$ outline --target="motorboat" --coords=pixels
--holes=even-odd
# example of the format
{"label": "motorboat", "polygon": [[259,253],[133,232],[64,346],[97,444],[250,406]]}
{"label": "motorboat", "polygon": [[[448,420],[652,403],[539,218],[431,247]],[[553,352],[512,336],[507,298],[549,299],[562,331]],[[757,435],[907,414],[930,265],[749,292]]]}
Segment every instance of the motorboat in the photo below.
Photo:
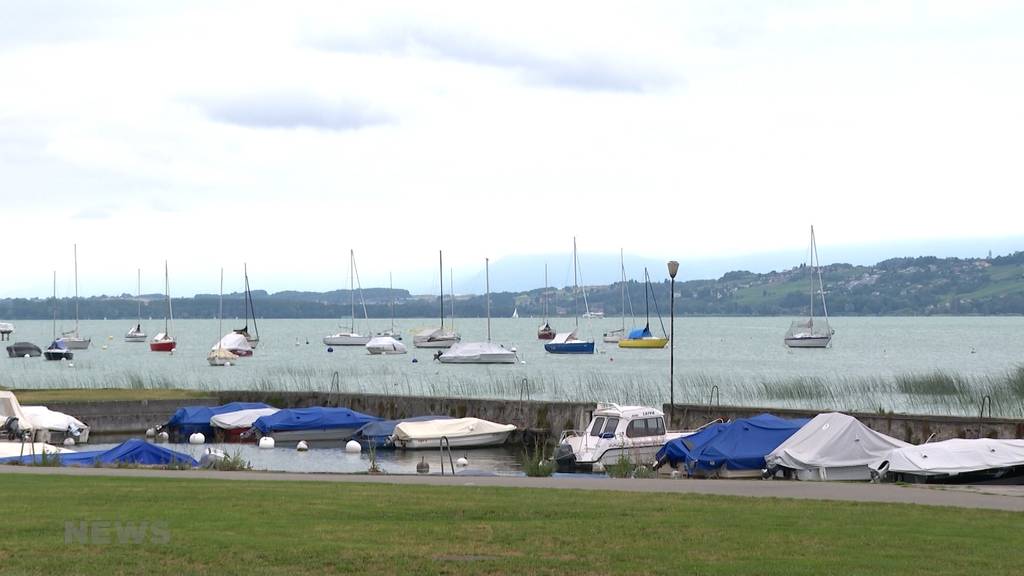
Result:
{"label": "motorboat", "polygon": [[[101,466],[181,466],[196,467],[200,464],[189,455],[181,453],[138,439],[131,439],[107,450],[85,451],[74,451],[58,449],[60,466],[92,467]],[[15,455],[11,458],[2,459],[2,462],[16,461],[26,464],[41,462],[41,451],[31,455],[24,450],[21,456]],[[55,447],[47,447],[46,452],[53,453],[50,449]]]}
{"label": "motorboat", "polygon": [[380,418],[357,412],[348,408],[310,407],[311,408],[283,409],[273,414],[261,417],[254,421],[252,430],[245,434],[250,437],[272,436],[277,442],[304,440],[308,442],[319,441],[336,442],[349,440],[366,423],[380,420]]}
{"label": "motorboat", "polygon": [[214,437],[217,441],[230,442],[242,442],[241,435],[251,429],[255,421],[263,416],[268,416],[279,412],[278,408],[267,407],[237,410],[214,414],[209,418],[209,423],[214,433]]}
{"label": "motorboat", "polygon": [[43,355],[46,360],[54,361],[65,360],[72,360],[74,355],[67,347],[63,338],[58,338],[52,342],[44,352]]}
{"label": "motorboat", "polygon": [[374,355],[380,355],[403,354],[407,353],[407,349],[404,344],[389,336],[376,336],[369,341],[365,346],[369,354]]}
{"label": "motorboat", "polygon": [[22,406],[21,411],[31,424],[36,433],[36,437],[38,441],[62,444],[68,439],[72,439],[77,444],[87,443],[89,439],[89,426],[73,416],[57,411],[51,410],[45,406]]}
{"label": "motorboat", "polygon": [[13,358],[34,357],[38,357],[42,355],[42,350],[33,343],[21,341],[23,342],[16,342],[6,347],[9,357]]}
{"label": "motorboat", "polygon": [[979,438],[975,439],[954,439],[895,449],[871,465],[874,477],[890,481],[931,484],[975,484],[1024,485],[1024,439],[1001,439]]}
{"label": "motorboat", "polygon": [[[794,320],[784,336],[784,344],[790,348],[826,348],[830,346],[834,332],[829,323],[820,263],[817,252],[814,230],[812,225],[810,235],[810,260],[807,267],[811,278],[809,315],[806,319]],[[821,305],[823,316],[815,319],[815,302],[816,290],[820,295]],[[815,287],[815,275],[817,279],[817,287]]]}
{"label": "motorboat", "polygon": [[437,449],[443,443],[445,447],[460,448],[470,448],[502,445],[506,442],[510,434],[516,429],[515,425],[497,423],[475,418],[438,419],[422,421],[402,421],[396,425],[392,437],[392,443],[396,448],[409,449]]}
{"label": "motorboat", "polygon": [[894,449],[910,447],[910,444],[871,429],[852,416],[840,413],[832,412],[817,415],[765,457],[767,476],[816,481],[865,481],[871,479],[871,464],[883,458]]}
{"label": "motorboat", "polygon": [[563,471],[590,470],[598,463],[604,466],[612,465],[625,458],[634,463],[652,465],[656,454],[666,442],[689,435],[694,432],[680,431],[670,432],[666,430],[663,412],[656,408],[644,406],[623,406],[613,403],[598,403],[589,424],[583,431],[571,430],[563,431],[555,455],[556,466]]}
{"label": "motorboat", "polygon": [[[185,442],[194,433],[198,432],[213,438],[215,430],[212,422],[215,417],[223,415],[249,413],[254,410],[264,410],[273,408],[266,404],[258,402],[234,402],[217,406],[186,406],[178,409],[160,429],[168,433],[171,442]],[[268,414],[263,412],[260,416]]]}
{"label": "motorboat", "polygon": [[41,440],[36,437],[36,431],[29,417],[24,412],[17,398],[12,392],[0,390],[0,437],[11,440],[34,442]]}

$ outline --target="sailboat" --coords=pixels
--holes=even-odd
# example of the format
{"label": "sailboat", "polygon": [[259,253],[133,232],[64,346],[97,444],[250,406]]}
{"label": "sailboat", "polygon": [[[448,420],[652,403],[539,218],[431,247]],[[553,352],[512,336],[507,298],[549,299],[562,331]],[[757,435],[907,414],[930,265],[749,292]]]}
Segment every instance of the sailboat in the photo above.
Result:
{"label": "sailboat", "polygon": [[[244,268],[245,297],[244,309],[246,323],[243,328],[234,330],[233,332],[244,337],[250,348],[255,348],[259,342],[259,334],[247,272],[247,264],[243,264]],[[250,334],[248,330],[248,325],[250,318],[253,324],[254,334]]]}
{"label": "sailboat", "polygon": [[[814,230],[812,225],[811,229],[809,273],[810,281],[810,316],[805,320],[799,320],[793,321],[784,338],[785,346],[792,348],[827,348],[830,344],[834,331],[829,324],[825,295],[816,245]],[[817,276],[817,289],[820,294],[823,314],[823,318],[815,322],[814,312],[815,290],[815,276]]]}
{"label": "sailboat", "polygon": [[454,344],[461,341],[461,337],[458,333],[454,331],[454,294],[452,294],[452,329],[446,330],[444,324],[443,271],[443,253],[439,251],[440,289],[440,328],[434,329],[428,329],[415,334],[414,339],[414,346],[418,348],[436,348],[440,349],[449,348]]}
{"label": "sailboat", "polygon": [[[653,298],[653,291],[647,269],[645,267],[645,299],[646,323],[644,328],[631,330],[627,337],[619,340],[618,345],[621,348],[650,348],[657,349],[664,348],[669,341],[667,337],[657,337],[652,334],[650,330],[649,301],[649,293]],[[666,332],[662,323],[662,333]],[[659,314],[659,322],[661,322],[660,312]],[[655,300],[655,306],[657,310],[657,303]]]}
{"label": "sailboat", "polygon": [[172,303],[169,291],[169,278],[167,262],[165,260],[165,291],[167,310],[165,317],[165,326],[164,331],[157,334],[149,343],[150,350],[156,352],[172,352],[176,347],[176,342],[173,336],[170,335],[173,325],[173,318]]}
{"label": "sailboat", "polygon": [[[620,259],[621,281],[620,291],[621,293],[621,301],[620,308],[622,323],[620,328],[612,330],[603,334],[603,342],[608,343],[618,343],[626,333],[625,330],[626,325],[625,320],[625,315],[627,296],[626,288],[627,284],[624,266],[624,261],[622,249],[620,249]],[[632,306],[631,299],[629,302],[630,315],[634,317]]]}
{"label": "sailboat", "polygon": [[[219,304],[218,327],[218,340],[217,344],[213,346],[207,357],[209,365],[219,367],[230,366],[232,361],[239,357],[224,346],[224,337],[219,337],[222,333],[223,317],[223,267],[221,270]],[[227,336],[242,337],[236,330]]]}
{"label": "sailboat", "polygon": [[537,334],[537,338],[541,340],[550,340],[554,338],[556,334],[555,330],[550,325],[548,318],[548,275],[547,264],[545,264],[545,275],[544,290],[542,293],[543,304],[544,322],[538,329]]}
{"label": "sailboat", "polygon": [[[368,335],[363,335],[356,332],[355,327],[355,278],[357,274],[354,256],[354,251],[350,249],[350,288],[351,318],[350,331],[346,332],[340,332],[323,338],[323,344],[330,346],[365,346],[372,338]],[[364,319],[368,320],[365,303],[362,298],[361,287],[360,285],[360,299],[362,303],[364,314]]]}
{"label": "sailboat", "polygon": [[[578,281],[578,265],[576,245],[576,239],[574,238],[573,258],[574,274],[574,305],[575,327],[573,331],[565,333],[558,333],[554,338],[551,343],[545,344],[544,348],[547,352],[555,354],[594,354],[595,344],[593,340],[581,340],[576,337],[579,329],[579,321],[578,300],[580,291]],[[589,313],[589,306],[586,302],[586,296],[584,291],[584,298],[585,308]]]}
{"label": "sailboat", "polygon": [[452,345],[448,350],[436,358],[442,363],[465,364],[514,364],[518,360],[515,351],[507,349],[502,346],[491,342],[490,317],[489,264],[489,259],[485,259],[486,283],[487,340],[483,342],[459,342]]}
{"label": "sailboat", "polygon": [[141,306],[142,302],[141,297],[141,270],[137,269],[137,301],[138,307],[137,324],[126,333],[124,337],[124,342],[145,342],[147,336],[141,326]]}
{"label": "sailboat", "polygon": [[515,319],[519,319],[518,308],[516,305],[514,308],[513,314],[512,312],[511,318]]}
{"label": "sailboat", "polygon": [[70,349],[75,350],[81,350],[88,349],[92,339],[81,338],[79,328],[79,306],[78,285],[77,262],[77,243],[74,246],[74,267],[75,289],[75,326],[73,331],[63,333],[65,345]]}
{"label": "sailboat", "polygon": [[395,328],[395,300],[393,288],[393,279],[391,274],[389,271],[389,293],[391,297],[390,307],[391,309],[391,325],[390,329],[382,331],[377,334],[378,337],[387,337],[400,342],[402,339],[401,332]]}
{"label": "sailboat", "polygon": [[58,338],[57,333],[57,309],[56,286],[56,273],[54,270],[53,283],[53,315],[52,334],[53,340],[43,354],[45,359],[53,361],[60,360],[73,360],[73,354],[67,347],[63,337]]}

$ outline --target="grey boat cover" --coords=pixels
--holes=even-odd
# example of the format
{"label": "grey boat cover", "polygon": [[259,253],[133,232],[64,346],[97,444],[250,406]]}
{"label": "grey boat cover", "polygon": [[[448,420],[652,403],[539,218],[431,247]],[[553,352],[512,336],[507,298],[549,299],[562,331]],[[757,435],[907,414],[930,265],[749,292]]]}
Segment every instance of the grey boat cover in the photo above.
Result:
{"label": "grey boat cover", "polygon": [[832,412],[818,415],[775,449],[765,458],[768,468],[780,467],[796,470],[798,478],[804,480],[870,480],[870,465],[897,449],[912,445],[873,430],[849,415]]}
{"label": "grey boat cover", "polygon": [[954,475],[985,470],[1018,466],[1024,466],[1024,440],[977,438],[979,439],[953,439],[897,449],[871,463],[874,469],[883,469],[887,461],[889,472],[919,475]]}

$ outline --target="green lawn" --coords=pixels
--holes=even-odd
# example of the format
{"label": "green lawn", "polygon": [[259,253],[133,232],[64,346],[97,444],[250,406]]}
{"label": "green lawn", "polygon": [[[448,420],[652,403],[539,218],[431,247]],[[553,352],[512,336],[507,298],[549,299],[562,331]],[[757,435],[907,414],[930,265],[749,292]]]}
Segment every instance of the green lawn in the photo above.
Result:
{"label": "green lawn", "polygon": [[[317,483],[0,475],[0,490],[7,495],[0,551],[0,574],[215,574],[288,575],[354,573],[383,574],[922,574],[1020,574],[1024,565],[1024,514],[915,506],[590,491]],[[66,522],[159,522],[167,532],[140,543],[85,544],[65,544]]]}
{"label": "green lawn", "polygon": [[208,392],[188,390],[168,389],[158,389],[83,388],[79,389],[48,389],[44,390],[36,389],[13,390],[18,399],[20,404],[30,405],[35,404],[45,404],[49,402],[120,401],[151,400],[163,400],[205,398],[212,396]]}

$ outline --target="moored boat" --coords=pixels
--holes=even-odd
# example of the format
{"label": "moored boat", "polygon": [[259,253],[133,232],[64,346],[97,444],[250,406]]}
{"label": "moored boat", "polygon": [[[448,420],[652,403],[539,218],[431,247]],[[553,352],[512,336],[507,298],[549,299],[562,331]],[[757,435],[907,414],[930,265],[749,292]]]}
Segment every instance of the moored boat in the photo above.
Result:
{"label": "moored boat", "polygon": [[[654,349],[664,348],[668,343],[669,339],[666,337],[658,337],[653,335],[650,329],[649,298],[653,300],[653,290],[651,286],[649,275],[645,267],[645,299],[646,323],[644,328],[631,330],[626,337],[619,340],[618,345],[621,348]],[[660,312],[658,312],[659,322],[661,322]],[[657,302],[655,299],[655,307],[657,311]],[[662,323],[662,333],[664,334],[664,327]]]}
{"label": "moored boat", "polygon": [[136,296],[137,302],[137,324],[127,332],[124,337],[124,342],[145,342],[147,335],[141,325],[141,307],[142,303],[141,292],[141,269],[137,269],[137,292]]}
{"label": "moored boat", "polygon": [[[351,321],[350,330],[339,332],[323,338],[323,344],[330,346],[364,346],[371,340],[371,336],[362,334],[356,331],[355,320],[355,281],[357,274],[356,266],[354,258],[354,251],[350,249],[350,293]],[[362,299],[361,285],[359,291],[361,301],[364,314],[364,320],[368,320],[368,316],[365,303]]]}
{"label": "moored boat", "polygon": [[598,403],[591,420],[583,431],[567,430],[562,433],[555,455],[556,466],[562,471],[589,470],[599,463],[604,466],[614,464],[624,458],[635,464],[653,465],[656,453],[668,441],[694,433],[681,431],[671,432],[666,430],[663,412],[657,408],[642,406],[620,406],[614,403]]}
{"label": "moored boat", "polygon": [[444,298],[443,275],[443,253],[439,250],[440,287],[439,300],[440,312],[439,317],[440,327],[435,329],[427,329],[419,332],[414,335],[413,343],[416,348],[446,349],[461,341],[461,337],[454,329],[454,289],[452,285],[452,329],[446,329],[444,323]]}
{"label": "moored boat", "polygon": [[402,421],[396,425],[392,437],[392,443],[396,448],[411,449],[437,449],[443,442],[442,438],[446,440],[445,445],[454,448],[467,448],[503,445],[516,427],[510,424],[502,424],[476,418],[456,418],[452,419],[417,421]]}
{"label": "moored boat", "polygon": [[63,332],[65,345],[72,350],[83,350],[88,349],[91,343],[91,338],[81,338],[79,324],[79,307],[77,261],[77,245],[74,245],[74,272],[75,294],[75,323],[73,331]]}
{"label": "moored boat", "polygon": [[1024,439],[1002,439],[978,438],[974,439],[954,439],[895,449],[872,465],[873,475],[885,480],[911,483],[944,484],[1024,485]]}
{"label": "moored boat", "polygon": [[365,346],[369,354],[374,355],[382,355],[403,354],[407,353],[407,349],[404,344],[389,336],[376,336],[369,341]]}
{"label": "moored boat", "polygon": [[169,280],[168,265],[165,260],[165,289],[166,305],[165,326],[164,331],[157,334],[149,343],[150,350],[154,352],[172,352],[176,347],[176,340],[170,333],[173,326],[173,315],[172,302],[169,291]]}
{"label": "moored boat", "polygon": [[[814,230],[811,226],[810,254],[808,268],[810,280],[810,305],[808,318],[800,320],[793,321],[784,338],[785,345],[790,348],[826,348],[830,346],[835,331],[830,327],[820,264],[817,252]],[[820,294],[823,317],[816,319],[814,314],[815,310],[815,290]],[[817,279],[817,290],[815,286],[815,275]]]}
{"label": "moored boat", "polygon": [[245,435],[252,437],[272,436],[277,442],[304,440],[308,442],[318,441],[333,442],[345,441],[351,438],[355,432],[367,423],[380,420],[380,418],[351,410],[347,408],[312,407],[296,409],[284,409],[270,415],[261,417],[254,421],[252,430]]}
{"label": "moored boat", "polygon": [[[234,332],[244,337],[248,343],[251,356],[251,350],[256,348],[260,340],[249,281],[247,273],[247,264],[244,263],[244,286],[245,290],[244,297],[244,316],[246,320],[243,328],[235,329]],[[253,326],[253,333],[249,333],[249,320],[251,319]]]}
{"label": "moored boat", "polygon": [[485,264],[486,293],[487,337],[485,342],[459,342],[453,345],[443,353],[435,357],[442,363],[449,364],[516,364],[517,356],[515,350],[510,350],[501,345],[491,342],[490,317],[489,261],[487,258]]}
{"label": "moored boat", "polygon": [[[579,318],[578,303],[580,291],[578,276],[578,265],[576,245],[576,241],[574,237],[573,242],[574,292],[574,314],[575,328],[570,332],[556,334],[552,341],[544,346],[546,352],[556,354],[593,354],[595,350],[595,344],[593,340],[582,340],[578,338],[577,333],[579,329]],[[583,296],[585,306],[589,314],[585,290]]]}
{"label": "moored boat", "polygon": [[42,356],[42,350],[33,343],[21,341],[22,342],[16,342],[6,347],[7,352],[10,358],[37,357]]}
{"label": "moored boat", "polygon": [[170,441],[175,442],[186,442],[191,434],[198,432],[203,434],[210,438],[215,434],[212,422],[214,416],[258,410],[271,409],[268,404],[257,402],[234,402],[217,406],[186,406],[178,409],[160,429],[168,432]]}
{"label": "moored boat", "polygon": [[43,353],[44,358],[51,361],[68,360],[73,360],[73,352],[68,349],[63,338],[58,338],[52,342]]}

